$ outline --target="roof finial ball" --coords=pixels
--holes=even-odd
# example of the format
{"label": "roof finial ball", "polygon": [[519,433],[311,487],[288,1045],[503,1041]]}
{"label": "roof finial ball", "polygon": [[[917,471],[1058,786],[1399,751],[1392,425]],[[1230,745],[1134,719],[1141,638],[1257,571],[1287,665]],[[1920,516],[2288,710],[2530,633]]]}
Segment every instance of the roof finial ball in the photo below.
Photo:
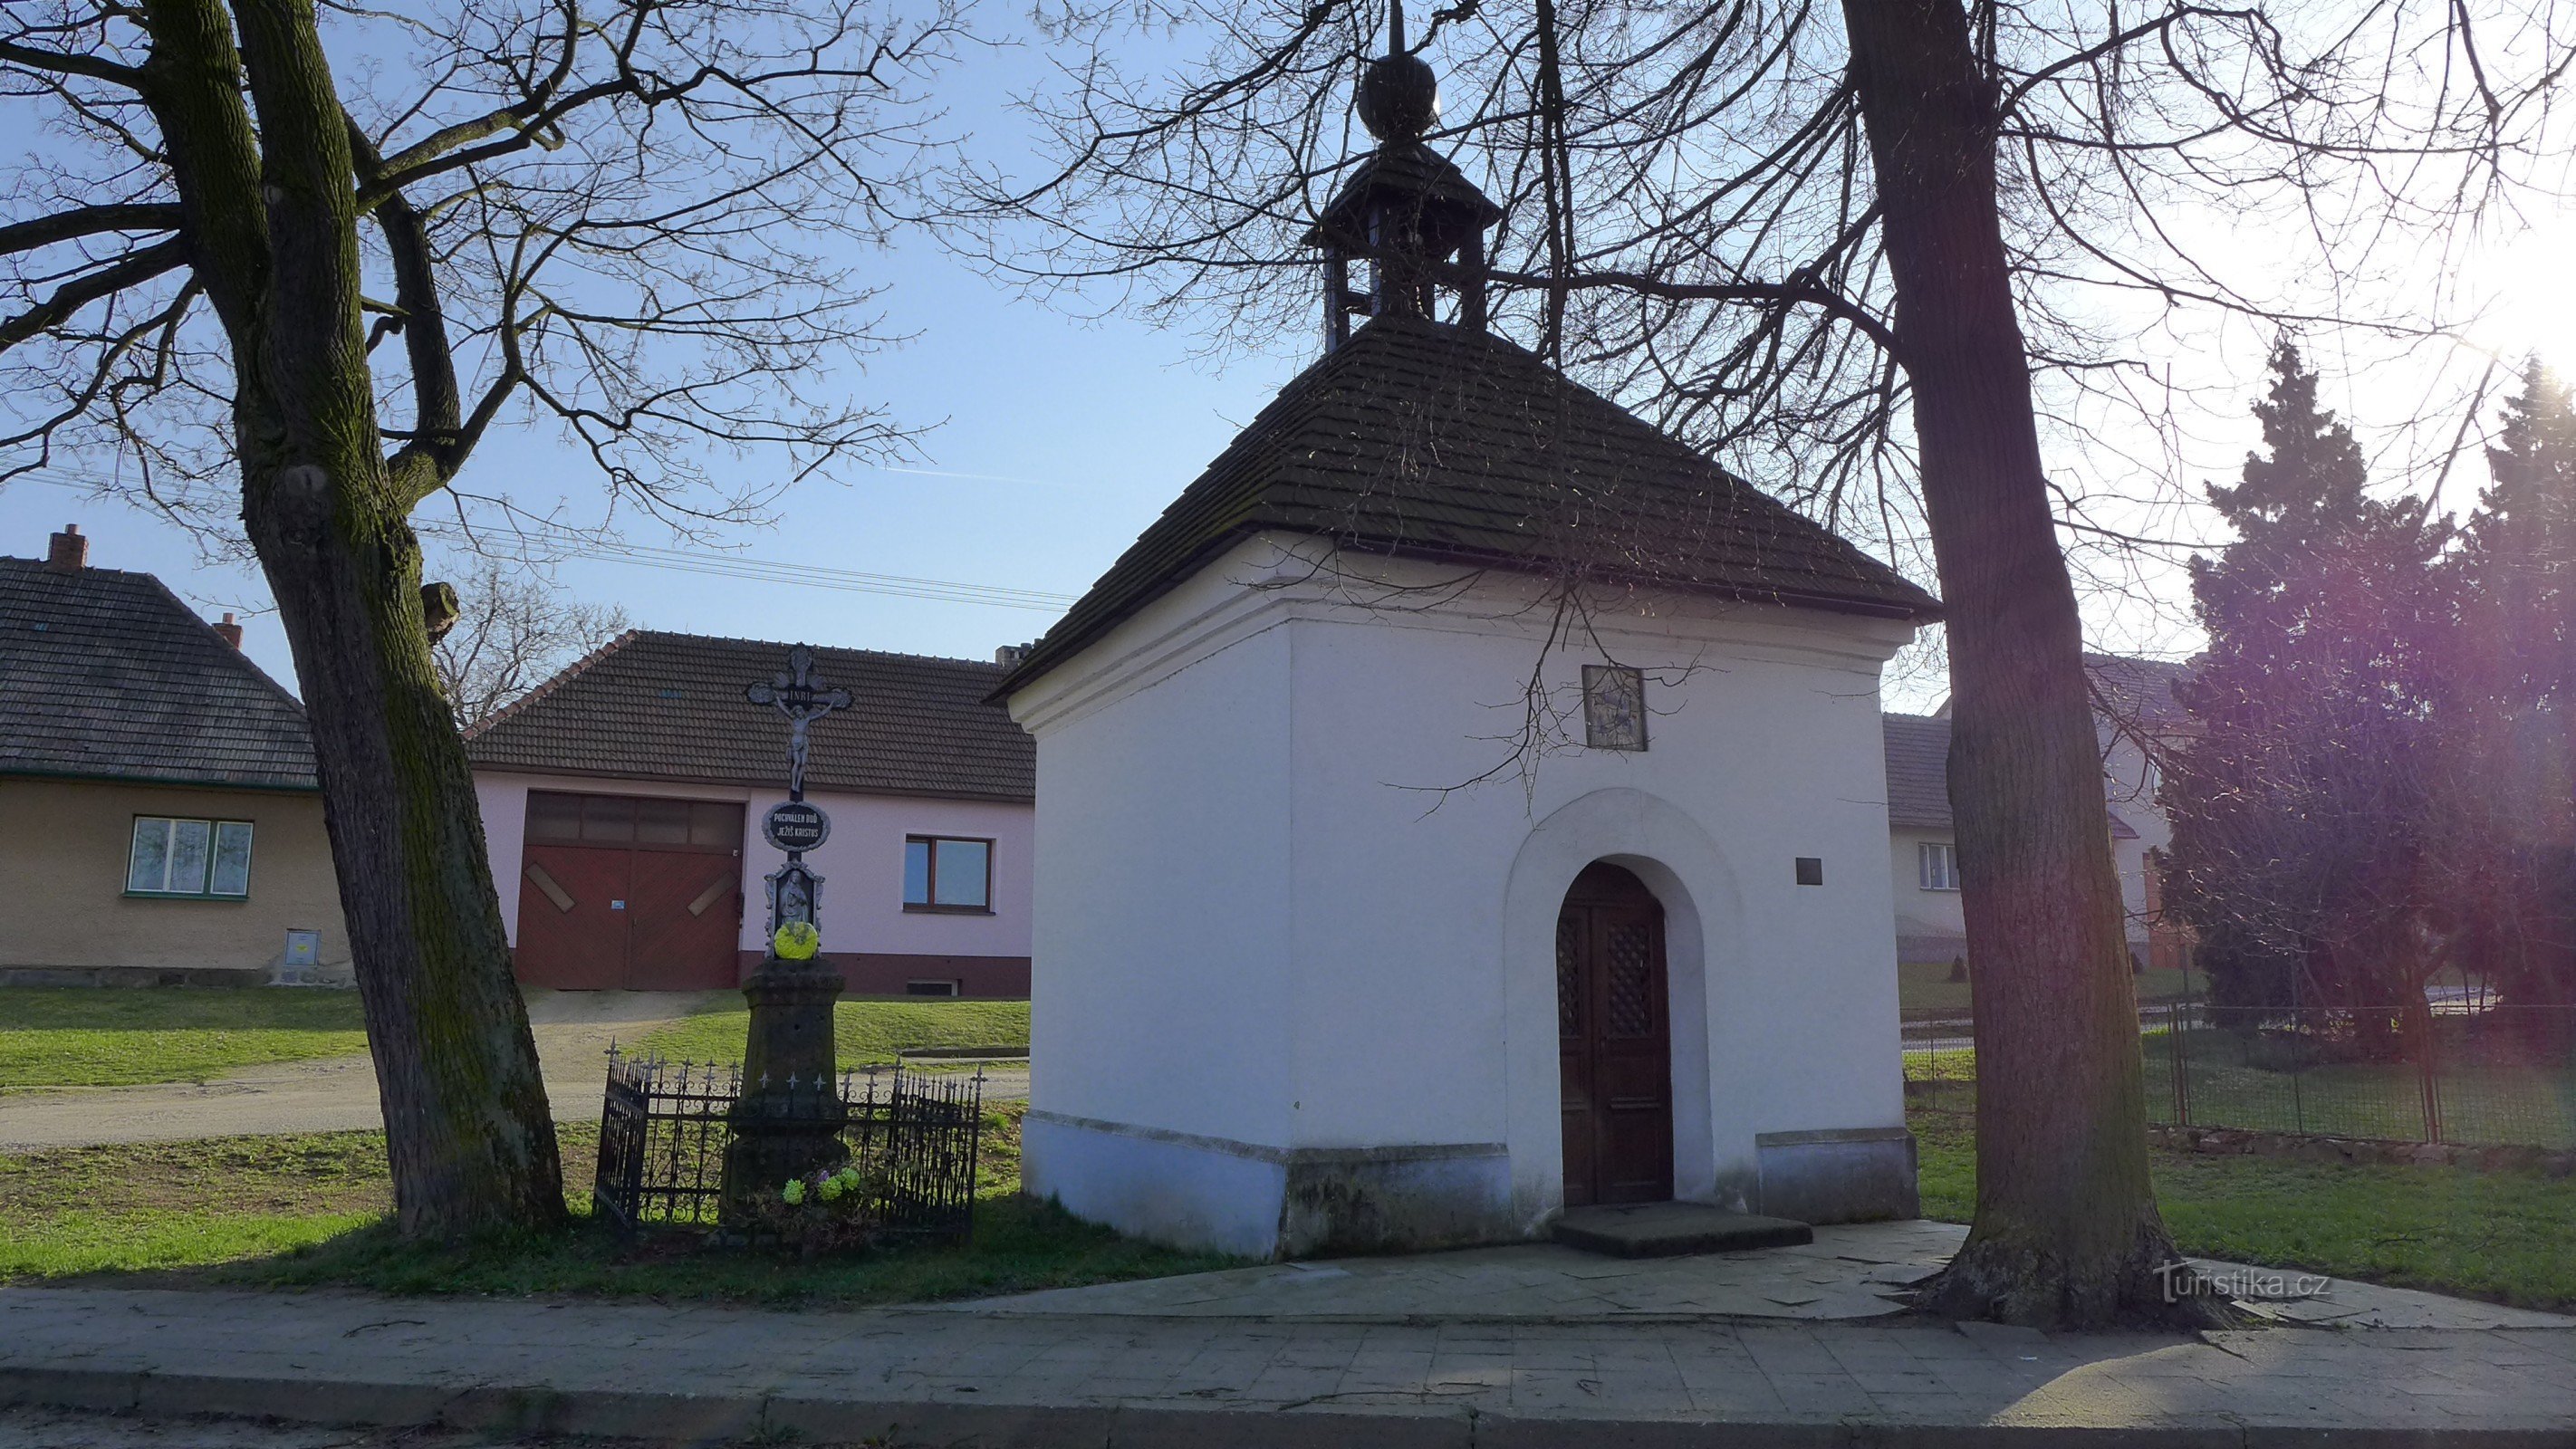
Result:
{"label": "roof finial ball", "polygon": [[1397,52],[1370,60],[1358,84],[1356,112],[1364,127],[1381,142],[1417,141],[1436,121],[1440,110],[1436,77],[1430,66],[1417,56]]}
{"label": "roof finial ball", "polygon": [[[1368,62],[1358,81],[1355,111],[1379,145],[1355,165],[1304,241],[1324,250],[1326,350],[1350,341],[1352,316],[1434,319],[1435,300],[1445,290],[1457,296],[1456,324],[1480,332],[1486,323],[1482,232],[1503,215],[1449,160],[1423,141],[1439,116],[1438,86],[1432,68],[1406,48],[1400,0],[1389,0],[1387,54]],[[1352,287],[1354,262],[1367,266],[1366,286]]]}

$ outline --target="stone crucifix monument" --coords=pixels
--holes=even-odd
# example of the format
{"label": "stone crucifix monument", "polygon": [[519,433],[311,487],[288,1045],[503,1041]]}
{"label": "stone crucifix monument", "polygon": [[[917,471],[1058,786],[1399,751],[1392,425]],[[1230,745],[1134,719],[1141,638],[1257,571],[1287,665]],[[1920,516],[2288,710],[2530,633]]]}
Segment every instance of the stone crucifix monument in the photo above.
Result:
{"label": "stone crucifix monument", "polygon": [[742,1091],[730,1116],[734,1135],[726,1153],[722,1218],[730,1225],[749,1221],[748,1208],[781,1191],[787,1180],[844,1161],[845,1105],[837,1095],[833,1009],[845,985],[838,971],[820,959],[819,895],[822,879],[804,863],[804,853],[829,837],[829,817],[803,798],[811,723],[852,703],[849,693],[815,679],[811,651],[802,645],[790,649],[787,671],[746,687],[750,703],[775,707],[789,723],[788,800],[772,808],[761,822],[764,837],[787,856],[779,869],[767,875],[768,950],[743,987],[750,1009]]}

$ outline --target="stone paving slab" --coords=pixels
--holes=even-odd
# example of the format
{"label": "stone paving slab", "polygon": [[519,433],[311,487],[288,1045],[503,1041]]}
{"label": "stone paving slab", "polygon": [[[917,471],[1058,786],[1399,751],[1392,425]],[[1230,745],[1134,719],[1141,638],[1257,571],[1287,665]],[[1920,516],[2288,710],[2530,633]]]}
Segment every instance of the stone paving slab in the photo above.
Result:
{"label": "stone paving slab", "polygon": [[796,1435],[804,1442],[966,1446],[1501,1446],[2110,1443],[2217,1445],[2390,1443],[2576,1446],[2576,1329],[2340,1330],[2282,1327],[2205,1335],[2065,1335],[1919,1322],[1335,1322],[924,1311],[799,1312],[587,1301],[389,1299],[363,1295],[0,1288],[0,1406],[33,1404],[153,1413],[261,1413],[296,1420],[630,1436],[685,1443]]}
{"label": "stone paving slab", "polygon": [[[939,1310],[983,1315],[1214,1318],[1339,1321],[1781,1319],[1807,1321],[1876,1319],[1901,1314],[1905,1289],[1949,1261],[1966,1234],[1960,1225],[1915,1221],[1819,1227],[1808,1245],[1656,1259],[1618,1259],[1549,1243],[1275,1265],[973,1300]],[[2576,1329],[2576,1318],[2301,1273],[2194,1260],[2262,1316],[2288,1323],[2364,1328],[2477,1329]]]}

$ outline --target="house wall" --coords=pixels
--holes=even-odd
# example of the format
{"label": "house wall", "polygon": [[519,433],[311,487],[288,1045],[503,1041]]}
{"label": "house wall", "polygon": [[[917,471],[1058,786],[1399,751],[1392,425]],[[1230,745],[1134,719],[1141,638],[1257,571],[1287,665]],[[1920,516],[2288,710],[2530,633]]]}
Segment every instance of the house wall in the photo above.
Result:
{"label": "house wall", "polygon": [[[2121,889],[2125,938],[2132,953],[2141,961],[2149,961],[2156,914],[2148,885],[2148,854],[2170,844],[2170,825],[2154,798],[2155,787],[2145,754],[2129,736],[2105,729],[2102,735],[2106,796],[2110,810],[2137,832],[2137,838],[2113,838],[2113,858]],[[1964,923],[1960,893],[1921,889],[1918,848],[1924,842],[1953,842],[1951,833],[1892,826],[1889,832],[1890,876],[1895,905],[1894,928],[1898,958],[1903,961],[1942,961],[1965,951]],[[2170,949],[2159,947],[2153,964],[2169,964]]]}
{"label": "house wall", "polygon": [[[820,914],[826,958],[841,968],[855,992],[900,994],[911,979],[957,980],[966,995],[1020,997],[1029,994],[1035,813],[1029,805],[813,792],[806,797],[829,815],[832,833],[821,848],[807,853],[808,865],[823,877]],[[488,771],[476,772],[476,787],[494,876],[514,943],[525,884],[521,872],[527,794],[533,789],[740,802],[745,805],[744,915],[739,945],[745,975],[766,950],[762,876],[782,865],[785,856],[759,837],[759,819],[785,793],[727,786]],[[906,911],[902,904],[904,840],[912,834],[967,836],[994,840],[990,915]]]}
{"label": "house wall", "polygon": [[[222,971],[261,981],[282,962],[289,928],[320,931],[319,965],[324,972],[346,971],[350,958],[320,797],[317,793],[153,786],[124,783],[0,777],[0,924],[0,969],[62,971],[68,980],[129,980],[147,984],[171,973]],[[251,821],[254,826],[249,894],[244,900],[134,898],[124,893],[135,815]]]}
{"label": "house wall", "polygon": [[2147,878],[2149,853],[2169,848],[2172,827],[2155,798],[2155,778],[2144,750],[2127,733],[2105,730],[2103,748],[2107,798],[2110,810],[2137,832],[2136,839],[2114,839],[2114,856],[2122,891],[2125,936],[2133,953],[2141,960],[2148,958],[2153,919]]}
{"label": "house wall", "polygon": [[1945,961],[1965,952],[1964,920],[1961,893],[1956,890],[1928,890],[1921,887],[1920,846],[1927,843],[1955,844],[1950,832],[1897,827],[1890,831],[1890,871],[1893,896],[1897,958],[1901,962]]}
{"label": "house wall", "polygon": [[[1677,1194],[1740,1208],[1791,1205],[1816,1219],[1912,1210],[1910,1141],[1903,1132],[1877,676],[1905,626],[1781,608],[1681,601],[1591,621],[1618,661],[1659,671],[1645,753],[1549,747],[1525,778],[1512,756],[1547,619],[1518,580],[1490,581],[1451,605],[1378,610],[1314,575],[1297,539],[1249,542],[1012,702],[1039,742],[1041,888],[1034,1094],[1025,1169],[1033,1187],[1129,1232],[1262,1254],[1511,1238],[1538,1233],[1563,1203],[1554,969],[1554,919],[1574,875],[1596,858],[1628,864],[1664,902],[1673,989]],[[1602,658],[1590,647],[1546,658],[1545,693],[1579,728],[1579,669]],[[1812,1192],[1828,1159],[1856,1153],[1871,1164],[1876,1201]],[[1824,886],[1794,884],[1797,856],[1823,858]],[[1382,565],[1389,583],[1420,582],[1407,567]]]}

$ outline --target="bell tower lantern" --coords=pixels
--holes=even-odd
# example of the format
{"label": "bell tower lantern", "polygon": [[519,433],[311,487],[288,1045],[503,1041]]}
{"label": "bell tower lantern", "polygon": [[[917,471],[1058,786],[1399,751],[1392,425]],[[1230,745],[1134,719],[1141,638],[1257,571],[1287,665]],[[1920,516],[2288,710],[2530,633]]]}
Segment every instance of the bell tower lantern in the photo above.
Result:
{"label": "bell tower lantern", "polygon": [[[1355,114],[1379,144],[1354,170],[1304,240],[1324,251],[1326,350],[1349,339],[1352,315],[1368,317],[1400,313],[1436,320],[1435,305],[1444,285],[1457,295],[1455,322],[1477,332],[1486,327],[1483,232],[1504,214],[1455,165],[1421,140],[1439,116],[1437,81],[1429,65],[1405,49],[1400,2],[1391,6],[1389,52],[1369,62],[1357,87]],[[1353,286],[1354,264],[1364,269],[1365,285]]]}

